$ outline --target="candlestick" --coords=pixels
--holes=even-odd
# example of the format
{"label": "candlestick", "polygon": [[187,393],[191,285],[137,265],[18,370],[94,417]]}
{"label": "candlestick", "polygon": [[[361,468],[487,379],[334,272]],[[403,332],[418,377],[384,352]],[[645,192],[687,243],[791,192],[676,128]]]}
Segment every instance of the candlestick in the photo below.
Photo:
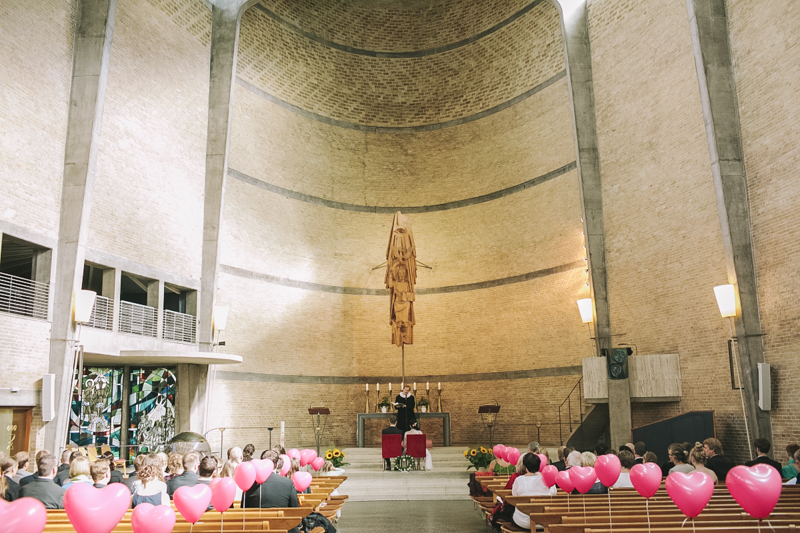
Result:
{"label": "candlestick", "polygon": [[365,409],[364,413],[368,413],[370,412],[369,395],[370,395],[369,392],[368,387],[367,390],[365,392],[366,402]]}
{"label": "candlestick", "polygon": [[437,390],[438,396],[438,412],[444,412],[442,411],[441,396],[442,392],[441,389],[439,389]]}

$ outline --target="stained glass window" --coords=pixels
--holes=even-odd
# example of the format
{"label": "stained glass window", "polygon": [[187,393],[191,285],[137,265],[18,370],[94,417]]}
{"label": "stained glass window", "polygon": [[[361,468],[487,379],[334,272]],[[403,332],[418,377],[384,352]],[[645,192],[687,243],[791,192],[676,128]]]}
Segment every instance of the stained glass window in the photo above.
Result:
{"label": "stained glass window", "polygon": [[130,378],[130,423],[129,438],[130,444],[138,447],[140,451],[158,452],[164,450],[166,443],[175,435],[175,410],[176,378],[174,371],[166,368],[156,369],[131,369]]}
{"label": "stained glass window", "polygon": [[73,391],[73,395],[69,434],[69,441],[80,446],[109,444],[118,454],[120,443],[120,429],[122,422],[122,387],[123,373],[121,368],[108,368],[86,367],[83,371],[81,390],[82,401],[78,401],[78,387]]}

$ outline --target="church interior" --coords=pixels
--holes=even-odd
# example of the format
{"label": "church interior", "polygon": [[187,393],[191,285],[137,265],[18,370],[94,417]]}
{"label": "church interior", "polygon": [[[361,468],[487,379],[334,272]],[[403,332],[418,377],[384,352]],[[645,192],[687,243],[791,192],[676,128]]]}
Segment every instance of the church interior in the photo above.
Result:
{"label": "church interior", "polygon": [[[754,438],[768,439],[779,462],[786,446],[800,440],[793,400],[798,400],[800,351],[796,228],[800,226],[800,43],[800,3],[775,0],[32,0],[5,3],[0,10],[0,441],[11,452],[106,444],[122,459],[188,431],[204,436],[213,451],[253,442],[259,452],[285,438],[288,447],[379,448],[386,417],[374,416],[406,386],[428,405],[421,422],[434,448],[536,443],[590,449],[602,441],[614,448],[633,441],[637,430],[695,412],[711,412],[712,432],[737,464],[752,459]],[[394,298],[387,284],[387,245],[397,212],[414,232],[413,337],[393,337]],[[80,298],[93,290],[89,317],[78,320]],[[500,406],[491,435],[481,406]],[[323,430],[309,408],[328,408]]]}

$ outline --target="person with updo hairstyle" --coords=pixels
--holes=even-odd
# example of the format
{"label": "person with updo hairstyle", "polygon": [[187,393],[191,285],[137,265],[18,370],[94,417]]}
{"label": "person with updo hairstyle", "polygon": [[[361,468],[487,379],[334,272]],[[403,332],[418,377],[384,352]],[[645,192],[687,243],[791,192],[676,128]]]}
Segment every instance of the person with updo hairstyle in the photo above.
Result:
{"label": "person with updo hairstyle", "polygon": [[165,481],[176,477],[182,474],[184,470],[183,467],[183,454],[177,452],[173,452],[168,455],[167,468],[168,476],[165,476]]}
{"label": "person with updo hairstyle", "polygon": [[251,461],[255,452],[255,447],[253,444],[249,443],[243,448],[243,452],[242,461],[244,462]]}
{"label": "person with updo hairstyle", "polygon": [[134,492],[132,500],[132,508],[143,503],[149,503],[155,506],[162,505],[170,505],[170,498],[168,494],[168,488],[163,478],[162,461],[156,454],[146,455],[138,472],[138,477],[133,486]]}
{"label": "person with updo hairstyle", "polygon": [[706,462],[707,458],[704,451],[704,443],[696,442],[693,448],[690,450],[689,457],[691,465],[694,466],[695,471],[703,472],[710,476],[715,484],[719,481],[716,473],[706,467]]}
{"label": "person with updo hairstyle", "polygon": [[[551,496],[556,494],[556,487],[547,487],[539,470],[541,462],[538,456],[531,453],[526,453],[523,458],[523,464],[527,473],[516,478],[512,487],[512,496]],[[524,513],[516,508],[513,515],[513,521],[518,527],[530,530],[531,526],[529,514]]]}
{"label": "person with updo hairstyle", "polygon": [[694,466],[688,463],[689,457],[682,443],[673,443],[668,449],[668,453],[669,457],[674,464],[667,474],[671,474],[675,472],[689,473],[695,470]]}

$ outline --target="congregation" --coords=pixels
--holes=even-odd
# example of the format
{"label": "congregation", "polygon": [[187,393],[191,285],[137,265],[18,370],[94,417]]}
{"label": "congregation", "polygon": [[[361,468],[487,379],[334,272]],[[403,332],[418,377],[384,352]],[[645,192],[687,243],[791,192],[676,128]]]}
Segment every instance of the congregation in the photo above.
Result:
{"label": "congregation", "polygon": [[[24,451],[11,456],[0,453],[0,497],[9,502],[26,496],[41,501],[47,509],[64,509],[64,494],[70,486],[80,483],[88,484],[100,489],[112,483],[122,483],[131,491],[131,508],[144,503],[155,505],[169,505],[178,488],[201,484],[210,485],[213,479],[219,477],[233,478],[237,465],[253,459],[255,448],[251,443],[243,448],[233,447],[227,451],[227,460],[223,461],[212,454],[204,455],[194,451],[183,454],[175,452],[137,455],[132,462],[134,471],[125,477],[117,468],[118,462],[109,450],[92,462],[78,450],[66,449],[58,460],[49,450],[40,450],[33,459]],[[311,471],[310,466],[301,466],[299,459],[287,457],[285,448],[279,445],[262,452],[261,459],[269,459],[273,462],[275,475],[271,475],[262,483],[255,482],[246,492],[237,487],[236,500],[241,502],[241,508],[276,508],[299,507],[298,492],[291,480],[296,471]],[[323,476],[337,475],[342,472],[325,460],[316,475]],[[288,469],[283,467],[286,459],[291,462]],[[302,492],[310,492],[310,486]]]}
{"label": "congregation", "polygon": [[[604,443],[597,444],[593,451],[580,451],[564,446],[557,448],[558,462],[547,461],[560,472],[576,467],[593,467],[600,456],[613,455],[618,457],[621,468],[617,481],[608,488],[598,478],[585,494],[606,494],[610,490],[634,487],[630,477],[631,469],[638,464],[653,463],[658,464],[664,479],[676,472],[687,473],[697,471],[706,473],[715,484],[724,484],[728,473],[737,464],[724,454],[721,442],[715,438],[707,438],[703,442],[689,443],[673,443],[667,450],[668,460],[660,463],[656,454],[648,450],[645,442],[627,443],[615,450]],[[499,458],[491,462],[485,474],[492,475],[511,475],[503,490],[510,490],[512,496],[554,496],[557,490],[555,483],[548,486],[543,477],[541,461],[543,457],[549,457],[548,450],[536,442],[531,442],[526,453],[520,456],[516,464],[510,464]],[[788,463],[784,465],[768,456],[772,444],[767,439],[759,438],[754,441],[754,449],[758,457],[744,464],[749,467],[759,464],[766,464],[777,470],[786,485],[797,484],[800,474],[797,466],[800,461],[800,446],[792,444],[786,447]],[[501,501],[493,506],[488,518],[494,528],[499,532],[502,524],[511,521],[519,528],[531,529],[530,519],[527,514],[518,510],[507,502]],[[474,489],[481,485],[474,482],[471,486],[471,496],[476,496]],[[571,493],[577,495],[580,491],[576,487]],[[483,489],[477,489],[480,495]]]}

